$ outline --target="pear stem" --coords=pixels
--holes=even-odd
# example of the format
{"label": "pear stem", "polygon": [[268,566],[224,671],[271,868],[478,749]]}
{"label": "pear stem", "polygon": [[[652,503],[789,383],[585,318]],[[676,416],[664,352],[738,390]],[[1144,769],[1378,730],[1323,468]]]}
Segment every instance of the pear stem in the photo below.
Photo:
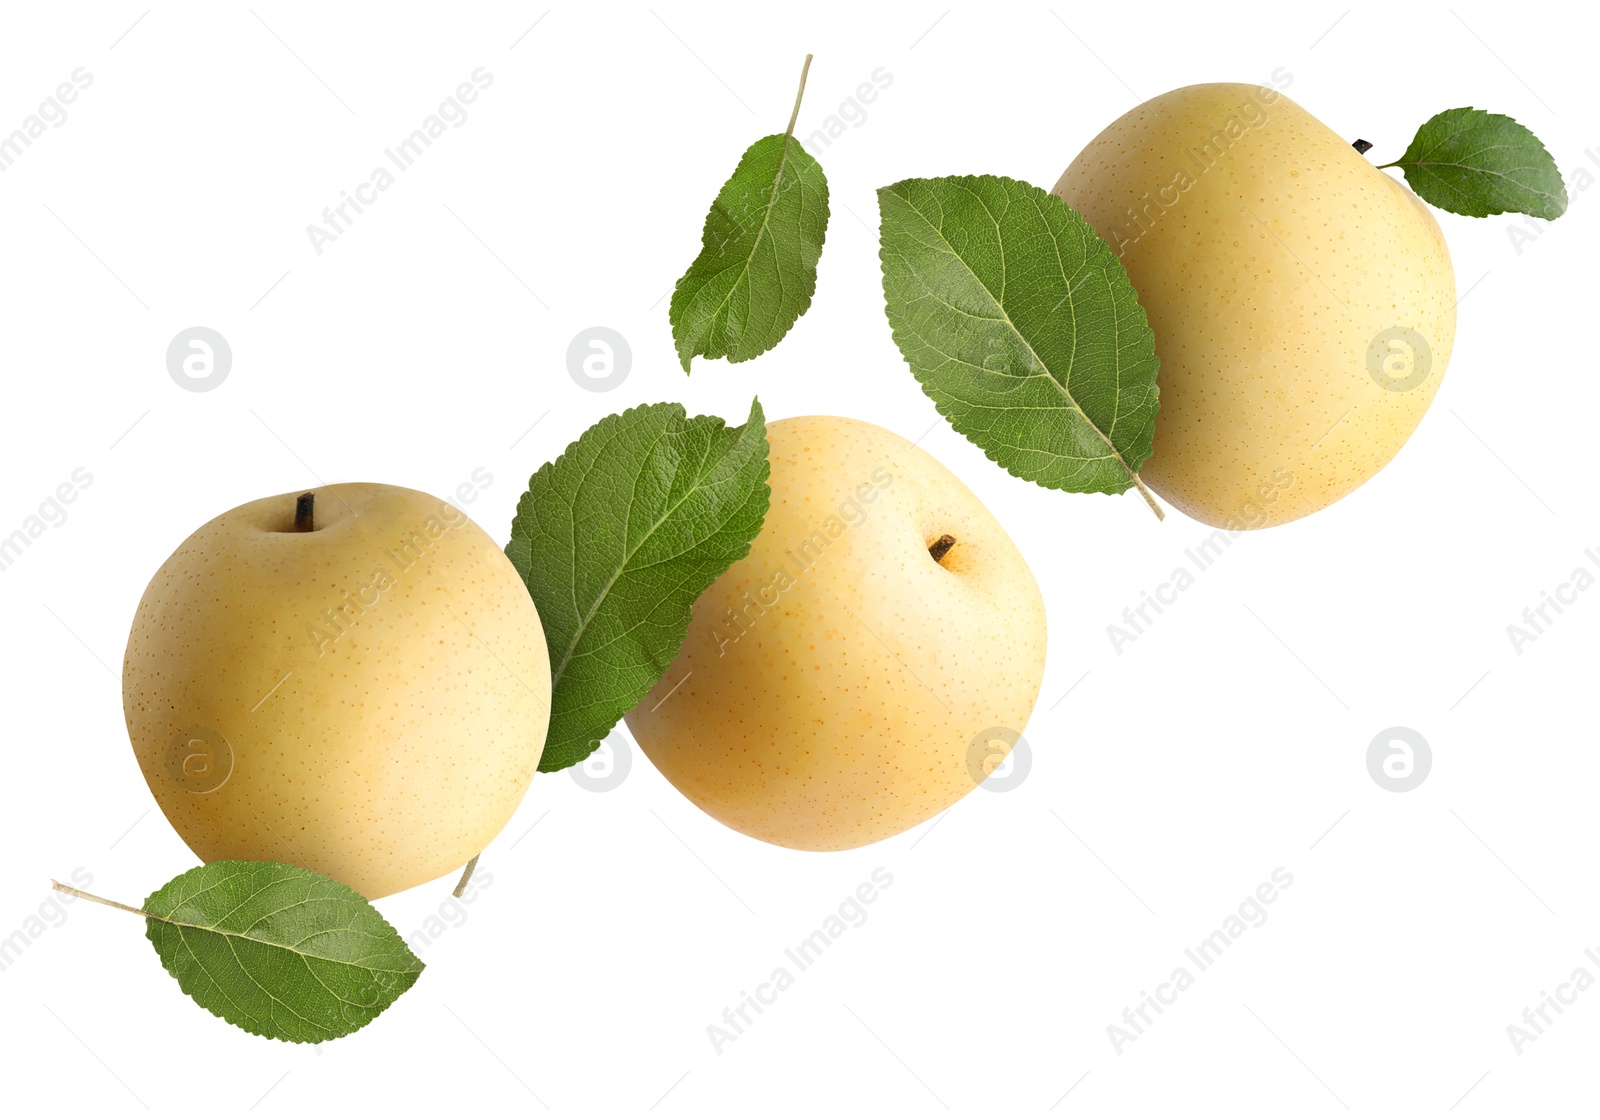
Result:
{"label": "pear stem", "polygon": [[480,858],[481,854],[473,856],[465,867],[459,880],[452,893],[454,898],[461,898],[471,879]]}
{"label": "pear stem", "polygon": [[314,493],[308,492],[299,496],[296,501],[294,523],[293,528],[295,532],[308,532],[313,531],[314,499]]}
{"label": "pear stem", "polygon": [[956,543],[956,539],[949,534],[944,534],[930,545],[928,550],[931,557],[936,563],[941,562],[944,557]]}
{"label": "pear stem", "polygon": [[112,908],[147,917],[151,916],[142,910],[70,887],[52,879],[51,883],[54,890],[71,896],[91,901]]}
{"label": "pear stem", "polygon": [[1373,147],[1373,144],[1363,139],[1357,139],[1352,143],[1352,147],[1359,153],[1363,155]]}

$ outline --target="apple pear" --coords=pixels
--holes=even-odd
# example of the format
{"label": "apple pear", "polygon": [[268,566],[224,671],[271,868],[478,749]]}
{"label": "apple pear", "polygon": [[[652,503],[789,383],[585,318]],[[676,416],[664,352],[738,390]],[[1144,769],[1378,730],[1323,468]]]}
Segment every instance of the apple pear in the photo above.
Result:
{"label": "apple pear", "polygon": [[1107,127],[1072,161],[1053,191],[1081,214],[1121,258],[1146,312],[1160,363],[1160,401],[1152,453],[1139,472],[1147,485],[1179,509],[1212,526],[1237,530],[1278,525],[1319,510],[1358,488],[1392,459],[1420,421],[1440,385],[1454,340],[1456,294],[1450,258],[1436,219],[1412,192],[1276,89],[1245,84],[1205,84],[1182,88],[1143,102]]}
{"label": "apple pear", "polygon": [[146,781],[168,820],[201,860],[243,859],[287,862],[324,873],[372,900],[425,882],[463,866],[495,837],[520,803],[538,766],[547,727],[551,687],[547,648],[537,611],[522,581],[495,541],[453,506],[416,490],[356,482],[266,498],[231,509],[197,529],[157,571],[138,606],[125,655],[122,690],[129,736]]}
{"label": "apple pear", "polygon": [[818,851],[848,849],[889,837],[941,813],[981,782],[1019,738],[1039,694],[1046,648],[1045,612],[1038,586],[1018,549],[978,498],[935,458],[899,436],[867,422],[812,415],[769,423],[771,505],[749,555],[737,562],[697,600],[686,640],[662,679],[626,719],[643,752],[675,787],[714,818],[744,834],[785,847]]}

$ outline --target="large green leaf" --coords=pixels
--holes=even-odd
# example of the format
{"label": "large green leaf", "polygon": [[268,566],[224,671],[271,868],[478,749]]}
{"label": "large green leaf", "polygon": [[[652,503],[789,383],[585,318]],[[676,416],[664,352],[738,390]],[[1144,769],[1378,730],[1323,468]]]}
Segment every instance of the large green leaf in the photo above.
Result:
{"label": "large green leaf", "polygon": [[687,417],[681,404],[646,405],[604,418],[533,476],[519,504],[506,552],[528,587],[545,629],[552,675],[551,718],[540,771],[561,770],[589,756],[621,717],[638,703],[666,670],[686,636],[695,599],[735,561],[746,555],[764,520],[768,504],[768,450],[763,412],[756,400],[744,425],[730,428],[719,417]]}
{"label": "large green leaf", "polygon": [[310,870],[274,862],[220,861],[183,873],[148,897],[143,906],[148,935],[164,965],[185,992],[206,1009],[253,1034],[291,1042],[315,1043],[349,1034],[370,1022],[413,984],[424,967],[393,928],[365,899],[348,887]]}
{"label": "large green leaf", "polygon": [[1563,179],[1552,157],[1533,133],[1510,117],[1465,107],[1439,113],[1421,127],[1401,159],[1384,166],[1401,168],[1411,189],[1428,203],[1448,211],[1477,218],[1513,211],[1552,221],[1566,211],[1568,200]]}
{"label": "large green leaf", "polygon": [[1009,472],[1047,487],[1077,492],[1119,493],[1140,483],[1135,472],[1149,455],[1158,401],[1154,339],[1123,266],[1083,218],[1058,198],[1026,183],[995,176],[959,176],[935,179],[910,179],[880,190],[881,257],[887,314],[895,340],[924,390],[951,424]]}

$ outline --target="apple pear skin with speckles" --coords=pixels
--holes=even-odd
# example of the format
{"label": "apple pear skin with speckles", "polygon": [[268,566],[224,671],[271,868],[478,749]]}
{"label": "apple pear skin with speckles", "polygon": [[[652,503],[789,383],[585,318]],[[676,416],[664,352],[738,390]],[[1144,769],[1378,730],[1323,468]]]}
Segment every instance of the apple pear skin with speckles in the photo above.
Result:
{"label": "apple pear skin with speckles", "polygon": [[1122,259],[1155,335],[1161,401],[1151,455],[1139,472],[1146,483],[1174,506],[1209,525],[1236,530],[1282,524],[1322,509],[1359,487],[1392,459],[1419,423],[1443,377],[1454,339],[1456,294],[1451,262],[1440,229],[1426,205],[1338,135],[1276,90],[1242,83],[1187,86],[1144,102],[1103,130],[1068,167],[1053,191],[1081,214]]}
{"label": "apple pear skin with speckles", "polygon": [[890,431],[845,417],[811,416],[769,423],[771,505],[752,549],[698,599],[685,643],[662,679],[626,720],[643,752],[675,787],[714,818],[744,834],[782,846],[818,852],[854,848],[895,835],[939,814],[976,787],[1005,755],[1026,725],[1040,690],[1046,647],[1045,609],[1037,584],[1016,546],[976,496],[932,456]]}
{"label": "apple pear skin with speckles", "polygon": [[144,777],[171,824],[201,860],[274,860],[311,868],[374,900],[457,870],[493,840],[518,807],[537,768],[546,736],[551,686],[546,642],[536,608],[517,573],[495,541],[456,508],[423,492],[358,482],[320,487],[308,501],[292,493],[247,503],[204,524],[158,569],[137,609],[124,661],[123,694],[129,734]]}

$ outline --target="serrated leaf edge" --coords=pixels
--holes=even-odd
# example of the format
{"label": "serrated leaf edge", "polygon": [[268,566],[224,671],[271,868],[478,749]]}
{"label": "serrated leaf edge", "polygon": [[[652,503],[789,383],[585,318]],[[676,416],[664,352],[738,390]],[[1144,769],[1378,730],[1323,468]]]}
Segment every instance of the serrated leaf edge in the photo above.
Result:
{"label": "serrated leaf edge", "polygon": [[[1464,106],[1438,112],[1422,125],[1402,156],[1389,164],[1378,165],[1380,169],[1391,167],[1399,168],[1416,194],[1423,194],[1411,180],[1413,169],[1420,174],[1432,166],[1451,167],[1508,181],[1518,188],[1536,196],[1559,203],[1559,209],[1550,220],[1562,216],[1567,210],[1570,200],[1558,166],[1543,142],[1533,131],[1509,115]],[[1506,122],[1521,129],[1550,163],[1562,185],[1559,194],[1550,194],[1517,181],[1505,173],[1462,163],[1445,161],[1407,160],[1408,156],[1423,130],[1442,117],[1454,112],[1479,113],[1478,122]],[[1486,217],[1509,213],[1525,213],[1525,211],[1502,207],[1498,209],[1483,208],[1482,212],[1457,210],[1429,201],[1436,208],[1470,217]],[[1454,138],[1459,132],[1453,131],[1441,138],[1436,147]],[[1435,173],[1433,181],[1442,182]]]}
{"label": "serrated leaf edge", "polygon": [[[1127,484],[1118,490],[1069,491],[1062,487],[1050,487],[1073,493],[1099,493],[1109,495],[1122,495],[1135,486],[1157,512],[1159,517],[1163,515],[1148,493],[1136,470],[1131,468],[1109,437],[1086,414],[1064,385],[1060,383],[1035,351],[1032,343],[1013,322],[1001,303],[994,299],[996,308],[1003,317],[1006,326],[1027,348],[1036,366],[1089,427],[1106,445],[1111,454],[1105,458],[1115,460],[1127,476]],[[1034,185],[1011,177],[999,175],[952,175],[904,179],[878,190],[880,196],[890,193],[921,215],[903,194],[898,193],[897,189],[910,182],[953,182],[991,180],[1038,190]],[[926,384],[920,372],[915,369],[905,355],[901,328],[894,326],[890,314],[885,255],[887,251],[882,234],[883,225],[882,208],[880,202],[880,226],[879,249],[880,271],[885,282],[883,304],[885,316],[891,323],[891,333],[913,375],[926,392]],[[939,414],[960,434],[979,447],[986,457],[1014,477],[1030,482],[1034,481],[1000,460],[997,453],[960,431],[946,404],[929,396]],[[1085,227],[1109,254],[1111,248],[1085,220]],[[952,255],[957,261],[962,260],[951,244],[941,236],[940,240],[951,249]],[[1051,199],[1071,211],[1064,201],[1054,194],[1044,192]],[[1159,401],[1159,381],[1152,383],[1152,391]],[[994,300],[993,294],[979,281],[985,292]],[[1159,364],[1159,355],[1151,354]],[[1133,293],[1138,303],[1137,290]],[[1140,301],[1141,313],[1145,309]]]}
{"label": "serrated leaf edge", "polygon": [[[765,416],[757,396],[752,399],[751,409],[744,423],[736,426],[728,424],[725,418],[711,414],[701,414],[690,417],[682,404],[675,402],[661,402],[641,404],[610,416],[625,419],[648,409],[665,407],[671,410],[669,414],[674,425],[688,425],[700,421],[712,421],[722,425],[724,429],[735,428],[741,431],[750,430],[751,422],[759,417],[762,421],[760,428],[760,441],[765,442]],[[579,626],[568,649],[563,656],[560,664],[563,669],[580,640],[586,623],[593,615],[625,565],[622,565],[613,575],[606,587],[596,598],[584,623]],[[590,741],[594,743],[589,750],[557,765],[546,766],[550,759],[548,742],[541,756],[538,768],[540,772],[551,773],[566,769],[585,760],[598,749],[598,742]],[[762,512],[762,522],[770,509],[770,456],[764,453],[760,458],[762,464],[758,481],[760,491],[766,500]],[[539,469],[540,471],[549,470],[553,472],[570,454],[574,453],[583,438],[599,424],[609,416],[598,421],[568,445],[558,457]],[[691,608],[682,620],[681,634],[675,627],[668,631],[669,635],[677,633],[676,646],[680,647],[687,634],[689,625],[692,621],[692,603]],[[747,556],[753,544],[753,540],[746,542],[741,550],[729,560],[728,567]],[[517,538],[517,525],[521,518],[520,509],[521,499],[519,498],[519,511],[513,518],[511,541],[527,540],[527,537]],[[558,679],[557,667],[552,662],[552,696]],[[698,487],[678,501],[680,506],[692,493],[698,492]],[[664,516],[652,529],[651,534],[665,520]],[[733,442],[736,447],[743,439],[743,434]],[[724,521],[714,532],[719,530],[728,523]],[[651,533],[647,533],[641,540],[648,539]],[[648,687],[641,696],[648,694]],[[657,682],[652,682],[651,687],[660,680],[657,676]],[[671,656],[665,660],[670,664]],[[528,486],[532,487],[532,477]],[[619,714],[617,722],[623,717]],[[610,727],[616,727],[615,721]],[[534,478],[539,474],[536,470]]]}
{"label": "serrated leaf edge", "polygon": [[[702,357],[708,360],[724,359],[733,364],[755,359],[775,348],[794,328],[810,308],[815,294],[816,280],[814,267],[809,286],[799,296],[799,305],[793,320],[766,349],[744,357],[735,357],[727,353],[714,354],[682,349],[688,340],[680,338],[678,320],[672,322],[674,346],[684,372],[689,375],[693,358]],[[714,197],[703,226],[700,251],[674,285],[669,311],[673,308],[684,283],[710,249],[713,237],[712,226],[716,211],[716,200],[738,176],[739,170],[755,147],[781,134],[774,133],[759,138],[746,149],[735,168]],[[790,144],[795,143],[791,130],[783,134],[784,142],[779,162],[757,237],[742,265],[743,272],[748,274],[753,259],[768,231],[772,211],[779,195],[784,171],[788,164]],[[806,153],[822,178],[821,189],[822,228],[818,241],[818,257],[825,245],[827,229],[831,213],[829,206],[830,193],[825,172],[818,161]],[[733,295],[731,287],[716,310],[721,309]]]}
{"label": "serrated leaf edge", "polygon": [[[150,921],[181,928],[190,928],[224,937],[233,937],[289,952],[298,952],[286,946],[190,922],[185,922],[151,912],[147,908],[155,894],[188,875],[227,863],[247,863],[283,868],[290,871],[318,875],[327,882],[348,892],[352,897],[370,908],[386,928],[396,936],[418,966],[414,972],[390,969],[368,969],[368,971],[408,978],[394,994],[394,998],[374,1013],[371,1018],[337,1034],[330,1034],[324,1041],[345,1037],[369,1025],[391,1007],[398,998],[411,988],[426,968],[426,963],[415,957],[399,932],[367,899],[343,883],[309,869],[273,861],[226,860],[208,863],[181,873],[147,896],[144,906],[135,911],[147,919],[145,935],[152,945],[163,968],[177,983],[180,989],[195,1005],[232,1026],[254,1036],[281,1042],[290,1042],[295,1045],[316,1044],[298,1040],[284,1039],[230,1018],[199,1000],[194,991],[166,960],[151,933]],[[283,1006],[297,1018],[320,1028],[322,1024],[317,1024],[296,1012],[272,993],[262,988],[263,993],[276,1004]],[[349,961],[340,961],[307,953],[297,954],[334,964],[351,965]]]}

